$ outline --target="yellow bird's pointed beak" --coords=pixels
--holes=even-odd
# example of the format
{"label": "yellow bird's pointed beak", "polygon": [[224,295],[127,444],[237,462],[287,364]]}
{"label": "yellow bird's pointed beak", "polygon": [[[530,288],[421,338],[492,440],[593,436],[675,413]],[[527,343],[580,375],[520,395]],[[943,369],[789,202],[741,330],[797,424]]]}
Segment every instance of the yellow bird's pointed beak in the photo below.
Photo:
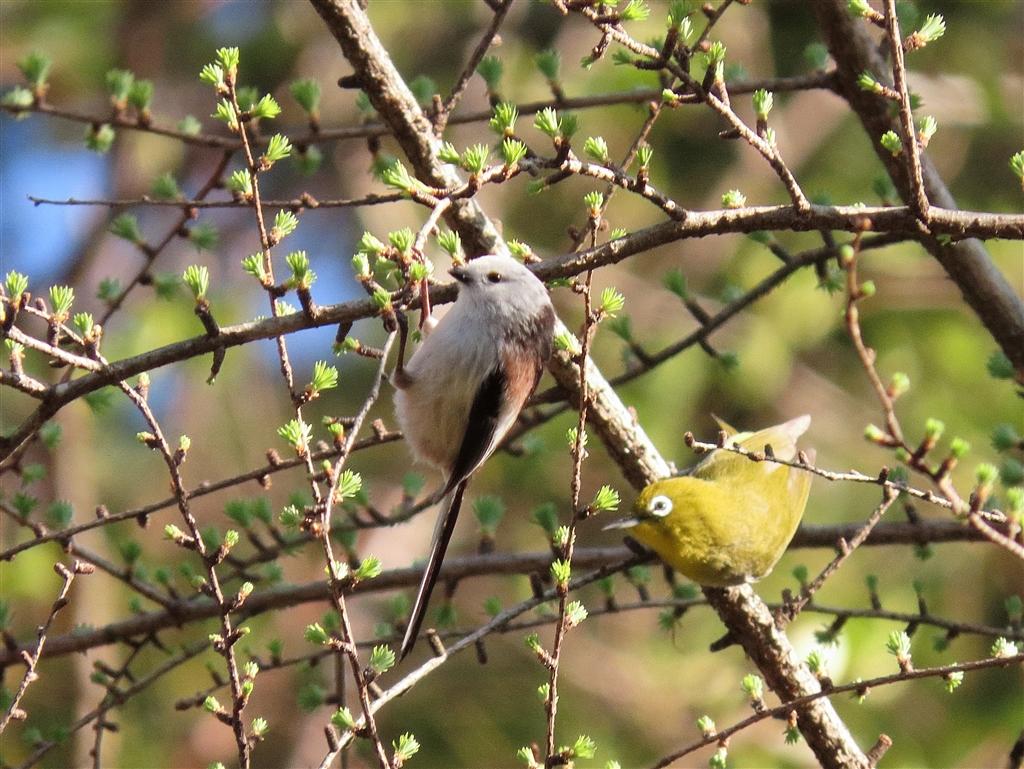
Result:
{"label": "yellow bird's pointed beak", "polygon": [[638,517],[633,516],[633,517],[624,518],[613,521],[603,526],[602,530],[610,530],[631,528],[641,523],[643,521]]}

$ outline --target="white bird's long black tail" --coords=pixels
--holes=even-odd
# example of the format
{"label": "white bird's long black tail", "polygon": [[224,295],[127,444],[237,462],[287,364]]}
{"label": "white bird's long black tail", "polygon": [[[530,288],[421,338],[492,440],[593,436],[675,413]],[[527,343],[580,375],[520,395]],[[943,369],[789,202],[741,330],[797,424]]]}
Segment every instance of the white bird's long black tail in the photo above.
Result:
{"label": "white bird's long black tail", "polygon": [[462,480],[449,494],[442,503],[433,534],[429,556],[410,614],[400,653],[400,660],[404,658],[412,649],[417,639],[426,611],[430,596],[437,580],[444,556],[452,535],[461,506],[468,480]]}

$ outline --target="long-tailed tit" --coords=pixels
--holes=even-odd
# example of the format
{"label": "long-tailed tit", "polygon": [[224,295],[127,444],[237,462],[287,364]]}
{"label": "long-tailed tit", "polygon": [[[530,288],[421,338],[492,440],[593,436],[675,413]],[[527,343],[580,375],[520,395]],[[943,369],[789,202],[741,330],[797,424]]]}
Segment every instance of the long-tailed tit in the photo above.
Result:
{"label": "long-tailed tit", "polygon": [[415,457],[440,469],[445,481],[433,499],[442,501],[425,570],[410,615],[401,650],[403,659],[414,645],[456,521],[469,477],[495,451],[535,389],[552,349],[555,314],[545,286],[530,270],[508,256],[486,255],[451,269],[450,273],[460,284],[455,305],[427,335],[404,369],[400,358],[394,377],[396,416]]}

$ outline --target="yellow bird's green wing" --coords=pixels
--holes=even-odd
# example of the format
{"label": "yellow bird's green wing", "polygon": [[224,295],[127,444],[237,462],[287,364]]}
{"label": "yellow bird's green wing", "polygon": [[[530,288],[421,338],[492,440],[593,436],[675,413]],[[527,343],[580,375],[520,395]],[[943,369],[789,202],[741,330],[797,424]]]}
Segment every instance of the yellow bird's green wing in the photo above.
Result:
{"label": "yellow bird's green wing", "polygon": [[747,433],[734,436],[733,440],[743,447],[751,451],[763,451],[766,445],[770,445],[775,456],[785,461],[792,461],[797,455],[796,441],[806,432],[810,424],[810,415],[804,415],[781,424],[769,427],[754,433]]}
{"label": "yellow bird's green wing", "polygon": [[740,432],[734,428],[730,425],[721,419],[716,415],[712,414],[712,416],[721,429],[727,433],[730,437],[735,436]]}
{"label": "yellow bird's green wing", "polygon": [[[750,451],[764,451],[765,445],[771,445],[774,456],[785,461],[792,461],[797,455],[796,441],[807,429],[810,423],[810,417],[805,415],[778,425],[772,426],[756,432],[745,432],[737,433],[732,427],[715,417],[722,429],[730,434],[730,441]],[[751,460],[733,452],[716,450],[711,453],[695,467],[692,473],[694,477],[710,480],[739,475],[745,475],[751,471]],[[779,469],[778,465],[770,462],[760,463],[760,469],[756,472],[771,473]]]}

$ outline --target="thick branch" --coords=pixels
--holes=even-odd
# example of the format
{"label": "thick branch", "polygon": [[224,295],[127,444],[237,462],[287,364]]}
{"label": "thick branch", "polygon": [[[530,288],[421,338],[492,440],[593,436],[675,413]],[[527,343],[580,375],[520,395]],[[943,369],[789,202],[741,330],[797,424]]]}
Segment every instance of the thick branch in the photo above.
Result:
{"label": "thick branch", "polygon": [[[769,609],[749,585],[731,588],[704,588],[705,597],[741,645],[747,655],[762,673],[766,682],[783,703],[820,692],[821,684],[801,661],[782,629],[777,626]],[[796,708],[801,732],[822,768],[869,767],[869,762],[828,699],[821,698]]]}

